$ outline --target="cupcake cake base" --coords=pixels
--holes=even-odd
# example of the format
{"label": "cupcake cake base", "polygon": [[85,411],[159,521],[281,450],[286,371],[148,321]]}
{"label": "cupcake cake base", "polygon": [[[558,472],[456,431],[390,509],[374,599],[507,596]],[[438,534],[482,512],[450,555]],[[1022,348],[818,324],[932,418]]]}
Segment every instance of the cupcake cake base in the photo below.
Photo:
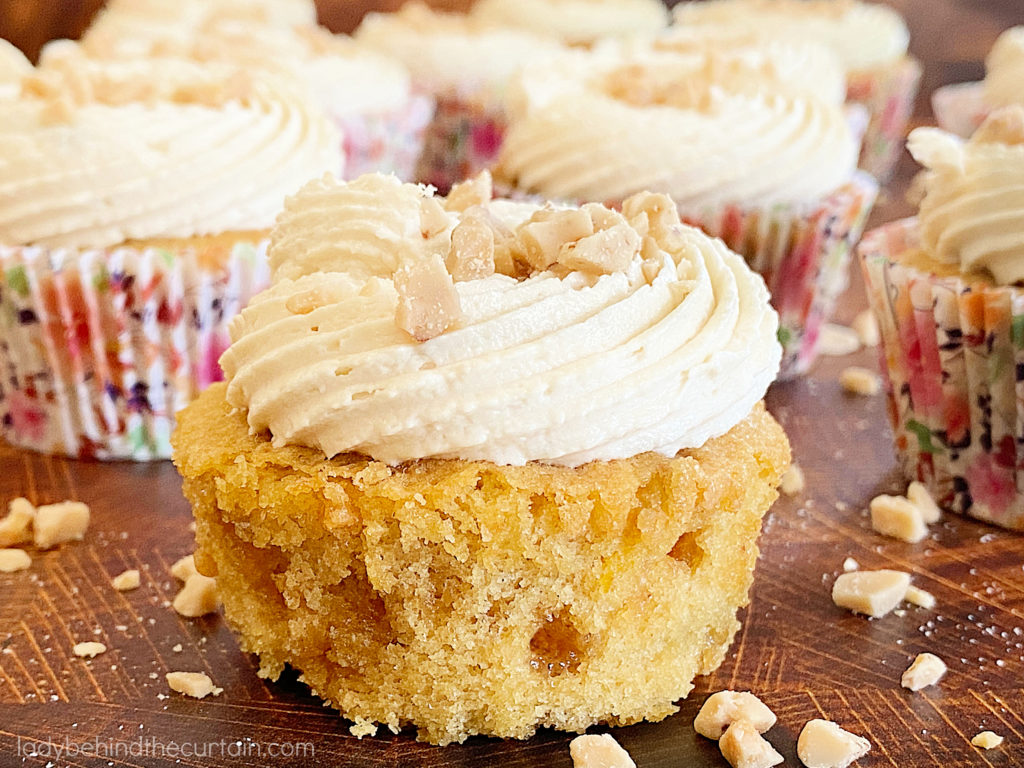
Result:
{"label": "cupcake cake base", "polygon": [[299,447],[274,448],[267,436],[250,436],[244,414],[232,412],[218,383],[180,414],[174,454],[197,520],[197,565],[217,577],[227,620],[239,633],[243,648],[259,655],[262,675],[275,679],[290,664],[317,695],[359,725],[415,726],[421,739],[437,743],[460,741],[473,734],[526,739],[541,725],[579,732],[595,722],[618,724],[660,719],[675,711],[674,702],[690,693],[693,678],[719,666],[738,626],[736,610],[748,601],[761,521],[790,458],[786,436],[761,404],[727,434],[671,458],[651,454],[571,468],[533,464],[517,467],[456,460],[422,460],[395,467],[350,454],[326,460],[316,451]]}

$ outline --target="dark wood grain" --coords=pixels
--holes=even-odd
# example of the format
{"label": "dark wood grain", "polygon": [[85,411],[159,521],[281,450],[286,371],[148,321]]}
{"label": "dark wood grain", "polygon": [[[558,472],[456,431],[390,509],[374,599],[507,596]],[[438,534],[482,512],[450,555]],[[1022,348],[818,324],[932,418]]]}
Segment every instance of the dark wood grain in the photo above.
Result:
{"label": "dark wood grain", "polygon": [[[639,766],[725,766],[715,744],[693,734],[692,718],[707,693],[726,687],[755,690],[777,712],[779,723],[769,736],[790,765],[798,765],[794,742],[802,724],[814,716],[833,719],[870,739],[874,747],[861,766],[1024,766],[1024,537],[949,515],[917,546],[883,539],[872,532],[864,509],[873,494],[904,489],[895,467],[881,398],[854,398],[840,392],[837,373],[848,364],[876,365],[873,350],[843,358],[822,360],[805,380],[773,386],[768,405],[788,430],[809,485],[805,498],[779,500],[766,520],[752,601],[728,658],[718,671],[702,680],[677,715],[657,724],[644,724],[614,731]],[[168,607],[177,587],[167,568],[192,548],[189,511],[170,463],[148,465],[83,463],[25,453],[0,444],[0,502],[20,494],[40,503],[75,497],[91,504],[95,519],[85,542],[34,555],[32,570],[0,578],[0,765],[187,766],[569,766],[568,735],[547,731],[524,743],[475,738],[465,745],[439,748],[418,744],[409,733],[357,740],[348,734],[348,723],[324,708],[293,677],[267,685],[219,618],[184,620]],[[1024,21],[1024,5],[1017,0],[971,3],[952,0],[892,0],[910,21],[916,54],[926,63],[925,88],[916,119],[928,121],[927,92],[936,85],[980,75],[981,59],[1000,29]],[[915,583],[937,595],[938,607],[869,621],[833,607],[829,595],[831,582],[849,555],[868,568],[891,567],[914,573]],[[63,744],[79,746],[214,745],[207,755],[23,757],[29,741]],[[913,694],[898,686],[902,669],[919,651],[935,651],[951,668],[941,685]],[[207,671],[225,693],[200,702],[170,694],[162,676],[173,669]],[[906,156],[874,223],[908,214],[900,195],[914,169]],[[108,586],[111,577],[132,566],[142,571],[142,588],[122,595]],[[865,305],[856,270],[839,315],[846,321]],[[1002,748],[985,753],[969,745],[970,737],[986,728],[1007,737]],[[73,643],[95,638],[111,650],[86,662],[71,655]],[[312,744],[316,755],[268,756],[272,744]]]}

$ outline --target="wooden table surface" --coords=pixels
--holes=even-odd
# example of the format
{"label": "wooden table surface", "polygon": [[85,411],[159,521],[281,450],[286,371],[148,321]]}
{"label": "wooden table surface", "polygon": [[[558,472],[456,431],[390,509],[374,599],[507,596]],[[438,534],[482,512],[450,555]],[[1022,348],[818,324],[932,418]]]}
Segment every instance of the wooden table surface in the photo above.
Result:
{"label": "wooden table surface", "polygon": [[[780,722],[768,735],[790,765],[798,765],[794,740],[808,718],[825,717],[869,738],[874,747],[861,766],[987,765],[1024,767],[1024,536],[948,515],[920,545],[902,543],[873,534],[864,509],[872,495],[905,489],[895,467],[882,398],[845,396],[837,383],[838,372],[848,364],[875,365],[874,349],[841,358],[823,359],[805,380],[773,386],[768,405],[787,429],[808,482],[805,495],[779,500],[766,518],[752,600],[728,658],[716,673],[701,680],[673,718],[613,731],[639,766],[725,766],[715,744],[693,734],[692,718],[708,693],[724,688],[753,689],[776,711]],[[568,734],[547,731],[524,743],[477,738],[463,745],[439,748],[417,743],[409,733],[358,740],[348,734],[348,723],[320,705],[293,677],[271,685],[257,678],[254,660],[241,652],[221,618],[182,619],[169,606],[177,587],[168,566],[191,549],[190,514],[171,464],[85,463],[25,453],[0,443],[0,502],[21,494],[40,504],[72,497],[90,503],[95,518],[85,541],[37,555],[29,571],[0,576],[0,768],[11,766],[398,766],[569,766]],[[937,84],[980,77],[980,60],[1001,28],[1024,21],[1024,3],[1014,0],[969,3],[952,0],[892,0],[911,22],[915,53],[926,63],[925,94]],[[907,613],[870,621],[832,606],[829,587],[847,556],[866,567],[906,570],[939,600],[934,610],[908,607]],[[899,687],[899,676],[917,652],[932,651],[946,660],[950,670],[940,685],[914,694]],[[163,675],[173,670],[204,670],[225,692],[201,702],[169,693]],[[914,169],[905,157],[896,181],[872,220],[877,223],[908,214],[900,195]],[[865,304],[856,270],[838,316],[847,322]],[[129,567],[142,570],[141,589],[115,593],[109,579]],[[1006,737],[1003,747],[986,753],[969,745],[971,736],[988,728]],[[111,650],[89,662],[72,656],[72,644],[99,639]],[[927,101],[922,99],[916,117],[928,120]],[[28,756],[36,741],[41,756]],[[174,753],[176,746],[200,756]]]}

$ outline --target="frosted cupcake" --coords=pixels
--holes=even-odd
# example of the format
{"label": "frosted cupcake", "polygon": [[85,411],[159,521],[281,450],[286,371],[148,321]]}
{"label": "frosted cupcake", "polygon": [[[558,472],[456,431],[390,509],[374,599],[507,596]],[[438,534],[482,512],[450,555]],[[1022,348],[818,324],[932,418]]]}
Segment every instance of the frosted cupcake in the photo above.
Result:
{"label": "frosted cupcake", "polygon": [[472,14],[481,20],[501,26],[524,29],[532,33],[552,37],[568,45],[589,46],[603,39],[634,35],[649,36],[665,28],[670,18],[665,4],[658,0],[479,0],[473,7]]}
{"label": "frosted cupcake", "polygon": [[698,28],[713,36],[740,30],[760,38],[797,42],[813,41],[825,45],[837,55],[843,67],[847,81],[847,101],[865,106],[870,116],[861,149],[860,166],[882,182],[889,180],[899,156],[921,76],[921,65],[908,55],[909,33],[904,21],[896,11],[884,5],[847,0],[711,0],[707,2],[679,4],[674,10],[676,25],[686,30]]}
{"label": "frosted cupcake", "polygon": [[994,111],[968,142],[932,127],[913,130],[907,148],[926,169],[922,182],[925,192],[917,217],[888,225],[866,235],[859,249],[871,304],[879,320],[891,418],[897,452],[907,477],[923,481],[944,508],[1024,531],[1024,432],[1022,380],[1024,373],[1024,191],[1024,107]]}
{"label": "frosted cupcake", "polygon": [[1024,49],[1024,26],[1017,26],[1006,30],[999,36],[985,60],[986,74],[983,81],[948,85],[937,89],[932,95],[932,105],[939,127],[963,137],[969,137],[980,125],[993,109],[1018,104],[1024,105]]}
{"label": "frosted cupcake", "polygon": [[431,184],[442,191],[488,167],[494,162],[505,132],[506,120],[503,99],[507,82],[525,63],[541,59],[562,49],[558,42],[521,30],[510,29],[481,21],[472,16],[433,11],[421,3],[414,2],[405,4],[397,14],[368,14],[355,33],[357,40],[369,47],[402,61],[414,75],[414,87],[437,98],[437,108],[428,130],[416,175],[418,181]]}
{"label": "frosted cupcake", "polygon": [[580,731],[595,722],[626,723],[666,717],[692,688],[692,678],[718,666],[737,628],[736,609],[747,601],[760,522],[790,457],[785,435],[759,402],[778,367],[777,321],[762,281],[719,241],[682,224],[667,197],[644,194],[626,200],[621,213],[596,205],[568,208],[489,201],[486,186],[456,188],[447,200],[386,177],[366,176],[344,185],[326,179],[312,183],[289,201],[272,235],[273,284],[232,323],[232,344],[222,359],[228,381],[210,388],[183,412],[174,439],[176,461],[197,520],[197,565],[217,577],[226,617],[271,679],[291,664],[318,695],[355,723],[354,733],[414,725],[421,739],[444,744],[476,733],[525,739],[540,725]]}
{"label": "frosted cupcake", "polygon": [[221,377],[216,360],[226,344],[226,322],[266,281],[265,236],[286,196],[310,177],[341,166],[337,135],[316,108],[269,81],[253,80],[236,70],[202,67],[178,60],[99,64],[65,50],[21,84],[21,97],[3,102],[0,140],[0,363],[6,373],[0,397],[3,436],[17,446],[81,457],[149,459],[168,456],[173,415],[205,385]]}
{"label": "frosted cupcake", "polygon": [[858,238],[877,191],[875,181],[855,169],[858,145],[840,103],[823,97],[830,79],[793,78],[794,64],[814,54],[792,47],[759,52],[671,54],[657,51],[606,50],[574,53],[555,62],[525,70],[509,102],[512,118],[496,172],[501,181],[517,190],[553,199],[602,201],[613,205],[643,189],[665,193],[675,201],[684,219],[723,239],[765,277],[780,315],[784,376],[804,372],[813,360],[820,326],[829,318],[837,295],[845,285],[851,246]]}

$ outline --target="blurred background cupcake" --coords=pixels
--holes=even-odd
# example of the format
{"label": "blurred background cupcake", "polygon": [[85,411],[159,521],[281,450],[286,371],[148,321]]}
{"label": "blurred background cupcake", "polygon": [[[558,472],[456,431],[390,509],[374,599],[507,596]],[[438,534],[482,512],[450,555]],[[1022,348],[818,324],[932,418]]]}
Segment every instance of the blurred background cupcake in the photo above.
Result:
{"label": "blurred background cupcake", "polygon": [[[765,278],[780,316],[780,338],[784,347],[783,376],[805,372],[814,357],[819,331],[847,279],[849,256],[878,190],[873,178],[856,170],[858,143],[842,109],[841,73],[826,71],[831,59],[819,50],[785,46],[727,53],[698,49],[684,55],[630,46],[573,52],[523,72],[509,96],[510,127],[495,173],[497,182],[520,192],[554,199],[599,201],[614,204],[645,188],[670,195],[684,219],[723,240]],[[808,62],[817,62],[813,77],[798,77],[795,73],[810,72]]]}
{"label": "blurred background cupcake", "polygon": [[524,65],[562,50],[563,46],[555,40],[522,30],[495,25],[471,15],[440,12],[418,2],[405,4],[398,13],[368,15],[354,34],[357,40],[369,47],[401,60],[412,71],[416,88],[437,97],[437,109],[428,130],[416,175],[418,181],[431,184],[442,191],[494,163],[504,135],[506,122],[503,98],[507,82]]}
{"label": "blurred background cupcake", "polygon": [[51,50],[45,66],[21,80],[19,97],[4,102],[0,133],[0,359],[5,374],[0,391],[0,421],[5,439],[19,446],[82,457],[146,459],[167,456],[174,413],[221,373],[216,361],[227,342],[226,321],[266,282],[265,236],[286,196],[310,178],[343,168],[337,132],[315,105],[272,78],[254,78],[236,68],[167,59],[96,62],[67,42]]}
{"label": "blurred background cupcake", "polygon": [[762,38],[797,42],[814,41],[825,45],[837,55],[846,76],[848,102],[862,105],[868,110],[869,120],[863,140],[859,165],[884,183],[890,178],[903,145],[907,124],[920,81],[922,67],[908,54],[909,32],[903,18],[889,6],[848,0],[711,0],[699,3],[681,3],[674,8],[675,26],[687,29],[698,27],[713,36],[731,28],[739,29]]}
{"label": "blurred background cupcake", "polygon": [[881,330],[882,369],[887,379],[889,409],[898,457],[908,478],[923,481],[944,508],[1024,531],[1024,332],[1024,149],[1024,107],[1017,106],[994,111],[968,141],[934,128],[919,128],[911,133],[907,148],[926,169],[922,179],[924,194],[917,217],[889,224],[866,235],[860,249],[866,287]]}
{"label": "blurred background cupcake", "polygon": [[423,144],[424,132],[433,112],[433,97],[413,92],[409,74],[399,61],[359,47],[348,36],[334,35],[316,24],[316,10],[313,2],[255,3],[228,2],[171,4],[163,1],[120,0],[109,5],[82,37],[82,48],[91,56],[104,59],[161,56],[174,56],[201,62],[226,62],[253,72],[265,72],[291,79],[298,87],[305,88],[340,129],[346,157],[346,172],[352,177],[374,171],[396,174],[403,179],[411,179]]}
{"label": "blurred background cupcake", "polygon": [[1006,29],[997,39],[985,60],[985,76],[982,81],[951,84],[936,89],[932,95],[932,107],[940,127],[959,136],[968,137],[979,127],[989,112],[997,108],[1017,104],[1024,104],[1024,25]]}
{"label": "blurred background cupcake", "polygon": [[568,45],[577,46],[589,46],[602,39],[633,35],[651,35],[665,28],[670,18],[666,5],[660,0],[478,0],[473,7],[473,14],[483,21],[509,27],[524,29],[532,33],[552,37]]}

